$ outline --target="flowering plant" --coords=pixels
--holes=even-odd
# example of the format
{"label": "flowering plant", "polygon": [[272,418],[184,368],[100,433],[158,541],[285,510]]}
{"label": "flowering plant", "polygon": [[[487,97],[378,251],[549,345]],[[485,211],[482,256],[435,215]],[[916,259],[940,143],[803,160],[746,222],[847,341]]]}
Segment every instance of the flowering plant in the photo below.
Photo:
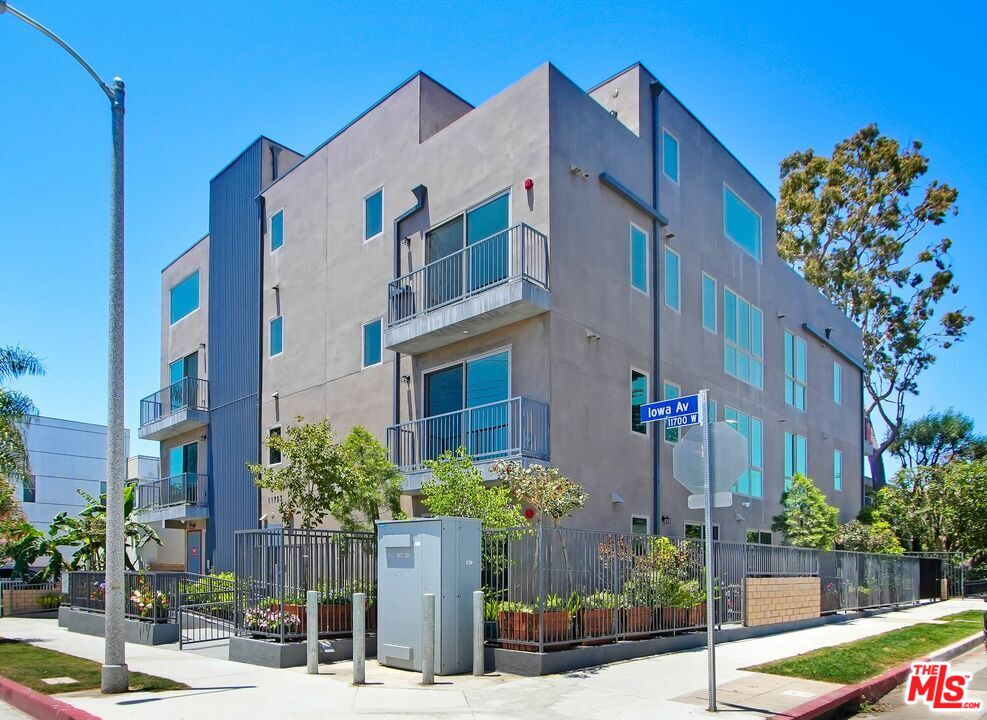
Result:
{"label": "flowering plant", "polygon": [[138,615],[143,618],[158,617],[167,612],[170,605],[169,597],[162,591],[154,591],[146,585],[140,584],[134,588],[130,597],[131,603],[136,607]]}
{"label": "flowering plant", "polygon": [[245,611],[244,616],[244,627],[250,630],[272,633],[279,632],[283,626],[287,629],[295,629],[300,627],[301,621],[300,617],[292,612],[285,612],[276,606],[267,606],[269,607],[252,608]]}
{"label": "flowering plant", "polygon": [[90,600],[101,601],[105,599],[106,582],[100,582],[94,586],[90,593]]}

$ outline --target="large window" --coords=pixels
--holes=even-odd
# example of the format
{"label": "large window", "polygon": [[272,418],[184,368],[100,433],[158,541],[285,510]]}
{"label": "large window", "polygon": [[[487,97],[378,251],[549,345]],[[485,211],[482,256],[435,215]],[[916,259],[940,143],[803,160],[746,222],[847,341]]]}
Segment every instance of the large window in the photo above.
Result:
{"label": "large window", "polygon": [[755,544],[772,545],[772,535],[770,531],[756,530],[746,530],[746,542],[750,544]]}
{"label": "large window", "polygon": [[382,360],[382,320],[379,318],[363,325],[363,366],[364,368],[379,364]]}
{"label": "large window", "polygon": [[843,481],[843,461],[842,452],[839,450],[834,450],[833,457],[833,468],[834,490],[838,491],[842,491]]}
{"label": "large window", "polygon": [[631,428],[633,432],[645,435],[647,434],[647,424],[641,421],[641,407],[647,403],[648,393],[648,376],[644,373],[631,369],[630,379]]}
{"label": "large window", "polygon": [[170,323],[174,324],[199,308],[199,271],[197,270],[170,289]]}
{"label": "large window", "polygon": [[[665,381],[663,391],[663,400],[678,398],[681,394],[681,387],[673,383]],[[665,432],[665,441],[671,443],[677,443],[680,438],[680,428],[670,428],[666,427]]]}
{"label": "large window", "polygon": [[834,361],[833,366],[833,399],[836,404],[842,404],[842,367],[838,362]]}
{"label": "large window", "polygon": [[269,347],[269,356],[273,357],[283,352],[283,316],[280,315],[270,320],[269,326],[270,328]]}
{"label": "large window", "polygon": [[381,233],[383,228],[383,190],[381,188],[364,199],[364,239],[368,240],[375,237]]}
{"label": "large window", "polygon": [[724,356],[724,372],[758,388],[763,387],[762,340],[762,314],[759,309],[725,287],[724,292],[724,325],[725,333]]}
{"label": "large window", "polygon": [[743,413],[734,408],[727,406],[724,410],[724,419],[747,440],[749,460],[749,467],[737,480],[730,490],[735,493],[759,498],[763,496],[763,453],[762,424],[760,420]]}
{"label": "large window", "polygon": [[669,248],[665,248],[665,258],[664,277],[665,281],[664,296],[664,302],[667,307],[676,311],[680,311],[680,259],[678,254]]}
{"label": "large window", "polygon": [[663,130],[663,145],[662,149],[663,157],[663,161],[662,165],[664,174],[673,182],[679,184],[679,141],[669,131]]}
{"label": "large window", "polygon": [[632,223],[630,229],[631,282],[632,286],[643,293],[647,294],[649,290],[648,275],[648,258],[649,254],[648,247],[648,233]]}
{"label": "large window", "polygon": [[806,411],[806,344],[804,339],[785,330],[784,338],[785,388],[785,399],[786,403],[802,411]]}
{"label": "large window", "polygon": [[270,248],[272,252],[281,247],[284,243],[284,210],[280,210],[271,216],[270,225]]}
{"label": "large window", "polygon": [[792,477],[797,474],[807,475],[807,442],[804,436],[786,432],[784,436],[784,473],[786,490],[791,484]]}
{"label": "large window", "polygon": [[761,217],[729,187],[724,185],[724,234],[757,260],[761,260]]}
{"label": "large window", "polygon": [[702,274],[702,307],[703,327],[710,332],[716,333],[718,329],[717,326],[717,299],[716,280],[705,273]]}

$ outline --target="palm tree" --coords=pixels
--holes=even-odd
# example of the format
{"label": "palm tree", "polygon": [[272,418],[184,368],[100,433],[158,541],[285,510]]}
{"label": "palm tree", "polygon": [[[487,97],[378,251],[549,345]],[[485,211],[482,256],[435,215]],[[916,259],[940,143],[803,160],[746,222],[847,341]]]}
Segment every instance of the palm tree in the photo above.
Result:
{"label": "palm tree", "polygon": [[21,428],[37,410],[30,398],[23,393],[4,386],[7,382],[27,376],[44,375],[44,367],[40,358],[34,354],[17,346],[0,346],[0,480],[8,482],[16,475],[26,476],[29,472],[28,457]]}

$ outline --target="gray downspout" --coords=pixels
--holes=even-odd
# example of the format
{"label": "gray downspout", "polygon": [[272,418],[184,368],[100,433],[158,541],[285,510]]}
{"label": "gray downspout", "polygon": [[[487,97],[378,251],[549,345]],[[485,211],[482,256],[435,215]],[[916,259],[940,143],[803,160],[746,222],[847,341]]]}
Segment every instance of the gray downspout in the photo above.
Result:
{"label": "gray downspout", "polygon": [[[661,375],[660,346],[660,318],[661,306],[659,298],[659,265],[661,254],[660,226],[657,219],[652,220],[653,254],[652,267],[653,343],[652,401],[660,400],[662,395],[658,389],[662,386]],[[651,84],[652,106],[652,205],[660,214],[659,195],[659,166],[658,161],[659,139],[659,97],[664,91],[664,87],[656,82]],[[661,535],[661,475],[660,456],[662,433],[658,423],[654,423],[652,442],[653,500],[653,534]]]}
{"label": "gray downspout", "polygon": [[[264,313],[263,309],[265,245],[267,240],[266,235],[266,201],[262,194],[257,199],[259,214],[258,220],[259,224],[260,243],[259,252],[258,307],[259,324],[257,329],[259,334],[258,353],[258,379],[256,404],[257,410],[257,463],[262,463],[263,435],[262,403],[264,348]],[[262,489],[257,486],[257,512],[255,516],[256,525],[259,529],[262,525],[260,518],[263,514]],[[209,501],[211,505],[213,496],[209,494]]]}

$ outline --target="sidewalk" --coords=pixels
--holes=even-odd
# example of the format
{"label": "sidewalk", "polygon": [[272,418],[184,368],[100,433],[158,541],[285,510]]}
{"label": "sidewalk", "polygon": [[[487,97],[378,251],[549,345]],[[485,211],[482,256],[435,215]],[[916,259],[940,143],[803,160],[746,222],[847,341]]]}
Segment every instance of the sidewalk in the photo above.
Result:
{"label": "sidewalk", "polygon": [[[260,668],[187,651],[127,645],[129,668],[187,683],[193,689],[164,693],[142,693],[104,697],[95,692],[67,693],[56,697],[109,720],[140,715],[141,719],[306,718],[314,716],[340,718],[442,718],[446,720],[504,718],[560,720],[565,717],[591,720],[706,717],[706,650],[691,650],[540,678],[522,678],[503,674],[438,678],[438,684],[428,688],[417,685],[420,676],[367,663],[367,685],[358,689],[350,686],[350,663],[325,664],[319,676],[308,676],[303,668],[280,670]],[[784,711],[839,686],[830,684],[744,672],[739,668],[881,633],[968,609],[984,609],[983,601],[954,600],[801,631],[724,644],[717,647],[718,692],[721,710],[730,710],[730,718],[757,718]],[[0,618],[0,637],[23,640],[101,662],[103,639],[70,633],[51,620]]]}

